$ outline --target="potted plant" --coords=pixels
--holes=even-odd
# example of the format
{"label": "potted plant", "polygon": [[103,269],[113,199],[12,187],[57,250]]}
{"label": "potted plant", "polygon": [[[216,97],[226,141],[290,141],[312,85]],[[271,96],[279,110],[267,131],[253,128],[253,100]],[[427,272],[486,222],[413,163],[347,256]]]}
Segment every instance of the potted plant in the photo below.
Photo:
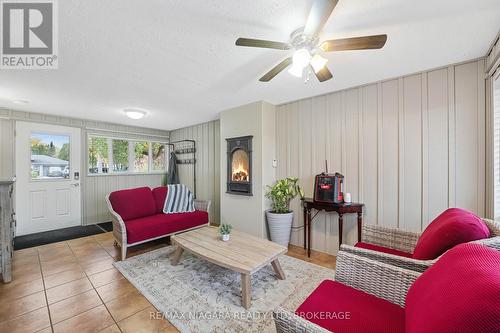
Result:
{"label": "potted plant", "polygon": [[229,241],[230,237],[230,234],[232,229],[232,225],[228,224],[221,224],[218,229],[220,234],[221,234],[222,241]]}
{"label": "potted plant", "polygon": [[271,209],[266,212],[270,235],[272,241],[284,246],[288,247],[293,219],[293,211],[290,210],[290,201],[299,195],[301,199],[305,195],[298,182],[298,178],[294,177],[289,177],[278,181],[272,186],[267,186],[268,189],[265,195],[271,200]]}

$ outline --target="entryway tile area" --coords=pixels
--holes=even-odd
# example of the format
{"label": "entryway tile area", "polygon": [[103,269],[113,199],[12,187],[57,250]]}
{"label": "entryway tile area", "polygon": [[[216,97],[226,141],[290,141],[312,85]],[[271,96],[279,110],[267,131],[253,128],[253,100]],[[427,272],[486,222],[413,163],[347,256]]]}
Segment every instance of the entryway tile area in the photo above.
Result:
{"label": "entryway tile area", "polygon": [[[113,262],[119,258],[120,250],[113,245],[114,241],[112,233],[105,233],[92,236],[15,251],[13,262],[13,281],[8,284],[0,284],[0,332],[16,333],[47,332],[178,332],[167,320],[151,319],[150,314],[157,311],[145,297],[114,268]],[[131,249],[129,256],[137,255],[167,245],[166,239]]]}
{"label": "entryway tile area", "polygon": [[[115,247],[112,232],[15,251],[13,262],[13,281],[8,284],[0,284],[0,332],[21,333],[98,332],[116,333],[121,332],[178,332],[174,326],[164,319],[151,319],[151,314],[157,312],[153,305],[131,284],[121,274],[113,265],[114,261],[119,259],[120,253],[119,248]],[[314,251],[309,259],[306,252],[302,247],[290,246],[288,255],[330,268],[335,268],[335,257]],[[128,253],[128,257],[138,255],[168,245],[168,240],[164,239],[131,248]]]}

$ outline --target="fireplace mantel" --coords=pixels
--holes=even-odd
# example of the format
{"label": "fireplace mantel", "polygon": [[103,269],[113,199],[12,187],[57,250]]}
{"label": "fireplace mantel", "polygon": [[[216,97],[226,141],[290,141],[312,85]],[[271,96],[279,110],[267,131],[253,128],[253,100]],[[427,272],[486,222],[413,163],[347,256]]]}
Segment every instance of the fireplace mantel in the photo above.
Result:
{"label": "fireplace mantel", "polygon": [[252,142],[253,136],[241,136],[243,137],[227,138],[227,193],[241,195],[252,196]]}

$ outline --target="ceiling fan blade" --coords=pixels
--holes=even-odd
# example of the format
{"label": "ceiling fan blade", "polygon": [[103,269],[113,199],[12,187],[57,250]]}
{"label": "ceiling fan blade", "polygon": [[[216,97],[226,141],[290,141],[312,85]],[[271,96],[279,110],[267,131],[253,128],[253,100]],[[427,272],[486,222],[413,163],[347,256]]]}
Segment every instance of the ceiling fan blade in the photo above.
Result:
{"label": "ceiling fan blade", "polygon": [[[315,73],[316,76],[319,81],[322,82],[326,81],[332,78],[333,76],[327,66],[324,66],[319,72]],[[314,70],[313,71],[314,73]]]}
{"label": "ceiling fan blade", "polygon": [[238,46],[265,48],[283,50],[287,50],[291,48],[291,46],[287,43],[273,41],[256,39],[242,38],[238,38],[235,44]]}
{"label": "ceiling fan blade", "polygon": [[318,35],[323,28],[334,9],[338,2],[338,0],[315,0],[310,11],[304,30],[304,34],[310,37],[314,37]]}
{"label": "ceiling fan blade", "polygon": [[289,57],[282,61],[263,76],[258,80],[262,82],[267,82],[274,78],[274,77],[282,71],[292,63],[292,57]]}
{"label": "ceiling fan blade", "polygon": [[383,34],[382,35],[378,35],[359,37],[339,39],[325,41],[321,44],[320,48],[324,51],[328,52],[333,51],[358,50],[369,49],[378,49],[382,48],[385,44],[387,40],[387,35]]}

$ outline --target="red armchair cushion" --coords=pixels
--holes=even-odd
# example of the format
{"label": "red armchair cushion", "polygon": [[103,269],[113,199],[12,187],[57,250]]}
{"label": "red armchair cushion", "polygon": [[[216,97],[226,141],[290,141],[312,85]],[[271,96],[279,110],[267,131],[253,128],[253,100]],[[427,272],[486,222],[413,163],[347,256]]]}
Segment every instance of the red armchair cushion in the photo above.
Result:
{"label": "red armchair cushion", "polygon": [[153,195],[156,205],[156,213],[158,214],[163,213],[164,203],[165,205],[166,196],[168,191],[168,187],[164,186],[162,186],[156,188],[152,190]]}
{"label": "red armchair cushion", "polygon": [[500,252],[477,244],[462,244],[449,251],[419,277],[411,287],[406,297],[406,333],[450,333],[454,332],[473,333],[500,332]]}
{"label": "red armchair cushion", "polygon": [[135,219],[152,215],[154,215],[156,211],[156,206],[151,189],[148,187],[137,188],[117,191],[111,193],[109,197],[111,203],[114,211],[119,214],[124,221]]}
{"label": "red armchair cushion", "polygon": [[295,313],[307,320],[336,333],[357,333],[361,332],[370,333],[389,333],[404,332],[404,309],[387,301],[361,291],[331,280],[324,280],[298,308]]}
{"label": "red armchair cushion", "polygon": [[372,244],[369,243],[359,242],[354,246],[356,247],[375,251],[389,254],[394,255],[410,258],[412,257],[412,254],[394,249],[389,248]]}
{"label": "red armchair cushion", "polygon": [[423,260],[429,260],[434,259],[453,247],[459,244],[480,239],[488,238],[490,234],[489,230],[483,221],[474,214],[466,210],[457,208],[449,208],[442,213],[436,218],[430,224],[421,235],[417,243],[413,254],[413,258]]}
{"label": "red armchair cushion", "polygon": [[208,213],[204,211],[195,211],[181,214],[159,214],[127,221],[125,221],[127,236],[127,243],[131,244],[149,239],[154,238],[184,230],[208,223]]}

